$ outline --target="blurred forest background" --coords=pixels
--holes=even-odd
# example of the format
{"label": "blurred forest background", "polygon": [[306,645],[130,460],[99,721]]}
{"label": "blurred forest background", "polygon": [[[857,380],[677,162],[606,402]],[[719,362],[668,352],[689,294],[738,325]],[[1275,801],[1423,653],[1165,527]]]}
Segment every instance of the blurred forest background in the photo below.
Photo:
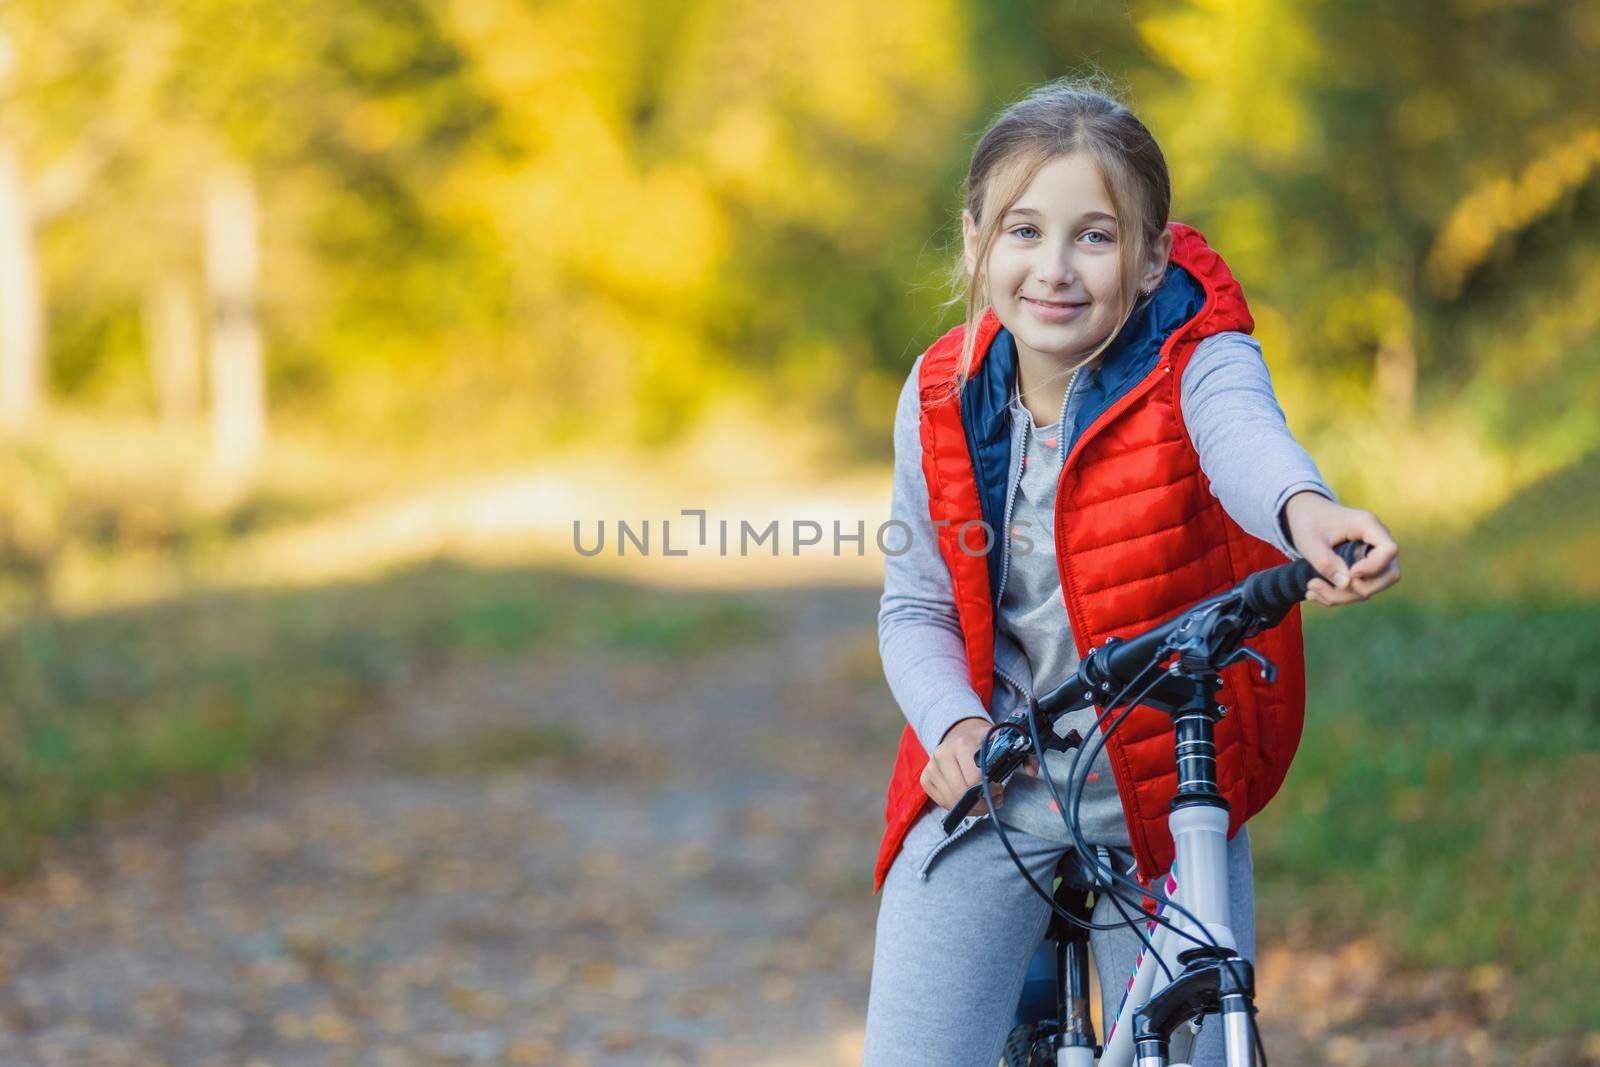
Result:
{"label": "blurred forest background", "polygon": [[[0,15],[0,862],[26,873],[44,841],[179,780],[221,778],[265,755],[311,748],[340,713],[432,651],[481,640],[507,650],[549,634],[504,595],[545,589],[430,568],[366,584],[341,584],[478,498],[450,496],[449,486],[539,486],[516,533],[565,527],[604,491],[627,501],[629,485],[867,478],[885,495],[893,401],[915,355],[955,319],[944,302],[966,156],[989,115],[1036,83],[1065,73],[1104,72],[1155,132],[1175,177],[1174,218],[1200,226],[1243,282],[1289,420],[1346,501],[1375,509],[1403,538],[1408,577],[1388,603],[1312,618],[1313,720],[1291,785],[1261,823],[1263,912],[1282,924],[1316,913],[1319,931],[1377,930],[1409,962],[1461,972],[1497,997],[1496,1033],[1600,1034],[1595,832],[1579,814],[1600,802],[1600,173],[1600,10],[1591,2],[1139,0],[1130,4],[681,0],[657,3],[490,0],[5,0]],[[647,634],[680,632],[652,615]]]}

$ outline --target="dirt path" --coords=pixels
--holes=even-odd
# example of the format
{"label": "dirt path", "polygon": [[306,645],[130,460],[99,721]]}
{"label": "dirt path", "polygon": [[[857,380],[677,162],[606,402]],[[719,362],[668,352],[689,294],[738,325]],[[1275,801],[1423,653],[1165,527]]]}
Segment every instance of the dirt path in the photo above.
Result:
{"label": "dirt path", "polygon": [[[781,636],[761,646],[676,662],[611,654],[459,663],[352,722],[318,766],[264,772],[207,803],[168,799],[55,850],[39,876],[0,892],[0,1064],[97,1065],[511,1064],[516,1065],[849,1064],[858,1062],[877,900],[870,895],[870,863],[881,824],[881,785],[899,725],[878,673],[870,591],[816,590],[773,598]],[[1283,982],[1281,952],[1264,960],[1264,1007],[1274,1064],[1467,1064],[1499,1062],[1447,987],[1404,993],[1425,1015],[1407,1020],[1369,947],[1313,954],[1311,976]],[[559,754],[566,727],[577,732],[576,755]],[[1298,1030],[1283,1025],[1291,1010],[1308,1022]],[[1308,1039],[1332,1039],[1313,1055]]]}

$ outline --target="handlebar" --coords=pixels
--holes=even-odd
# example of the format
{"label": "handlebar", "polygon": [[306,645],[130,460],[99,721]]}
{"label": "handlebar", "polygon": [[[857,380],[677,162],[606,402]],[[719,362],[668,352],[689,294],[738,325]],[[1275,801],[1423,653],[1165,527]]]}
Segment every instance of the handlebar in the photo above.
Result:
{"label": "handlebar", "polygon": [[[1310,562],[1302,558],[1251,575],[1237,588],[1244,598],[1246,607],[1265,619],[1271,620],[1264,628],[1276,625],[1290,609],[1304,599],[1309,583],[1320,575]],[[1364,557],[1369,548],[1364,542],[1345,542],[1336,547],[1335,551],[1348,567]]]}
{"label": "handlebar", "polygon": [[[1027,717],[1038,714],[1045,729],[1065,712],[1110,701],[1181,643],[1186,665],[1217,671],[1231,662],[1245,639],[1281,623],[1291,608],[1304,599],[1309,583],[1320,574],[1302,558],[1252,574],[1231,589],[1198,602],[1167,621],[1127,640],[1114,640],[1089,652],[1075,674],[1049,693],[1009,717],[974,754],[975,763],[988,768],[990,781],[1003,784],[1032,750]],[[953,831],[980,798],[981,785],[969,788],[942,820],[946,833]],[[1370,547],[1360,542],[1346,542],[1334,549],[1348,567],[1364,556]]]}

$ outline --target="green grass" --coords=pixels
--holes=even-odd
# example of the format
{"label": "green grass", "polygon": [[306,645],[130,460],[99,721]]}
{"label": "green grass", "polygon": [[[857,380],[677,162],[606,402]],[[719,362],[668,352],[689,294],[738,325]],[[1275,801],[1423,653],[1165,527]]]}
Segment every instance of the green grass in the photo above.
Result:
{"label": "green grass", "polygon": [[[687,657],[733,642],[759,640],[772,631],[754,603],[739,597],[650,590],[535,570],[474,568],[436,561],[367,582],[280,591],[197,595],[144,607],[70,619],[41,614],[0,633],[0,875],[15,876],[30,870],[43,839],[82,827],[99,813],[176,785],[214,785],[264,759],[290,759],[313,751],[346,714],[371,702],[376,692],[458,655],[500,655],[543,648],[613,649],[641,657]],[[562,740],[542,735],[520,739],[505,751],[529,759]],[[444,766],[463,754],[440,753]]]}
{"label": "green grass", "polygon": [[1510,1017],[1497,1021],[1510,1031],[1547,1033],[1600,1030],[1600,961],[1591,950],[1600,931],[1600,899],[1591,882],[1598,858],[1592,813],[1600,806],[1600,604],[1559,607],[1433,605],[1397,598],[1316,614],[1306,628],[1311,707],[1300,753],[1282,793],[1256,821],[1264,911],[1315,915],[1329,931],[1378,933],[1405,961],[1421,966],[1496,967],[1517,978]]}
{"label": "green grass", "polygon": [[1453,541],[1410,552],[1406,584],[1432,601],[1469,605],[1486,599],[1540,604],[1579,604],[1600,599],[1600,464],[1600,450],[1524,488],[1465,535]]}
{"label": "green grass", "polygon": [[1593,562],[1600,549],[1600,453],[1594,453],[1528,487],[1461,537],[1442,543],[1409,543],[1403,548],[1405,581],[1372,603],[1329,611],[1309,608],[1306,635],[1310,703],[1305,736],[1287,783],[1270,807],[1255,820],[1263,912],[1283,918],[1312,916],[1330,934],[1376,933],[1400,960],[1420,967],[1481,968],[1505,980],[1512,994],[1495,1026],[1510,1035],[1600,1033],[1600,956],[1600,897],[1592,882],[1600,851],[1593,813],[1600,808],[1600,582]]}

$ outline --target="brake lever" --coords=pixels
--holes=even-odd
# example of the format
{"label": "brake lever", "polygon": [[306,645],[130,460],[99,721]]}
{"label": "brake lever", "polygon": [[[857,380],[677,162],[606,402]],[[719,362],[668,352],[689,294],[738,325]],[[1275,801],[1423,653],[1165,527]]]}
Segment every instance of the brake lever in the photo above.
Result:
{"label": "brake lever", "polygon": [[970,787],[947,813],[942,822],[943,831],[947,834],[952,833],[975,805],[982,791],[981,784]]}
{"label": "brake lever", "polygon": [[1261,653],[1245,645],[1239,645],[1219,666],[1219,670],[1246,660],[1254,661],[1259,667],[1262,680],[1268,683],[1275,682],[1278,673],[1276,665]]}

